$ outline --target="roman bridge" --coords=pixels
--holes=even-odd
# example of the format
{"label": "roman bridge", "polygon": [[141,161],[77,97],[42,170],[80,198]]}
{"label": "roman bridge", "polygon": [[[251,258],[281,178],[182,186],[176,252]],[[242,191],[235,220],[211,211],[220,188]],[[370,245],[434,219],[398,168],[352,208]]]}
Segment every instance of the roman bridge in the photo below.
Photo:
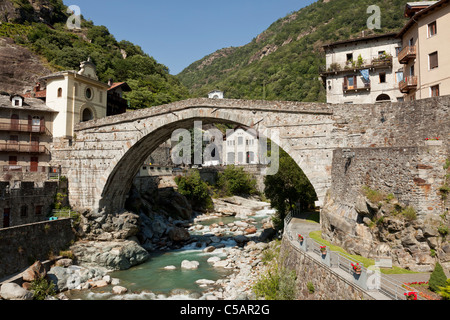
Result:
{"label": "roman bridge", "polygon": [[69,199],[72,207],[76,210],[96,210],[107,213],[122,209],[124,205],[134,177],[143,163],[156,148],[171,137],[174,130],[192,128],[195,121],[201,121],[205,124],[212,123],[228,123],[247,126],[261,132],[276,130],[279,134],[278,145],[291,156],[305,173],[315,189],[321,206],[331,183],[333,152],[339,148],[389,147],[417,145],[420,135],[428,135],[430,127],[437,128],[448,126],[448,111],[449,99],[444,99],[445,106],[444,110],[437,104],[442,102],[433,100],[434,106],[440,111],[434,117],[423,121],[419,114],[430,107],[425,103],[393,103],[370,105],[330,105],[326,104],[272,101],[220,100],[199,98],[186,100],[78,124],[75,128],[75,136],[71,144],[55,141],[52,151],[53,165],[60,165],[69,182]]}

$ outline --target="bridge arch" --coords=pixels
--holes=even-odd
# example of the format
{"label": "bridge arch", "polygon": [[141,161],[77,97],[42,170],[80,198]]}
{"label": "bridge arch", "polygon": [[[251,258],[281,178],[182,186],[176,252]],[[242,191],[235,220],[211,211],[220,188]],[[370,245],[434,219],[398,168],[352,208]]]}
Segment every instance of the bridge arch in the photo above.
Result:
{"label": "bridge arch", "polygon": [[168,105],[132,112],[126,114],[79,124],[76,129],[77,139],[70,150],[62,151],[57,155],[66,171],[69,181],[69,200],[74,208],[80,210],[95,210],[100,212],[111,213],[123,208],[133,180],[139,169],[146,159],[159,145],[168,140],[176,129],[191,129],[195,121],[200,121],[204,124],[217,123],[228,123],[250,127],[261,133],[267,130],[278,131],[279,135],[278,145],[289,154],[304,172],[315,189],[321,205],[331,181],[332,148],[326,147],[329,143],[329,136],[322,132],[332,131],[331,112],[321,105],[313,110],[305,109],[305,105],[299,103],[233,100],[193,99]]}

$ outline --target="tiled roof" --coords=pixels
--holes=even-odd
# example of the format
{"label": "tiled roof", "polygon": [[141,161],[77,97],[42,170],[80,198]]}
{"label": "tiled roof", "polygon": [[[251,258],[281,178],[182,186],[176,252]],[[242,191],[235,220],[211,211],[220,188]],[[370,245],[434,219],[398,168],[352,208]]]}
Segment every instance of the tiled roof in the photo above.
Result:
{"label": "tiled roof", "polygon": [[119,87],[123,87],[122,89],[125,91],[131,91],[131,89],[127,83],[125,82],[116,82],[118,83],[113,83],[107,91],[112,90]]}
{"label": "tiled roof", "polygon": [[58,112],[48,107],[42,100],[34,98],[25,97],[22,107],[12,105],[9,95],[0,95],[0,108],[6,108],[20,110],[29,110],[34,111],[49,112],[56,113]]}

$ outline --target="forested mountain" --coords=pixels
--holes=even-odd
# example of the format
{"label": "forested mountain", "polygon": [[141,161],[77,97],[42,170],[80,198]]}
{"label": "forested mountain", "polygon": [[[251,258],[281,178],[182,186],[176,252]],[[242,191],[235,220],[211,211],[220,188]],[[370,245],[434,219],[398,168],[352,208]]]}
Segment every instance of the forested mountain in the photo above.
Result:
{"label": "forested mountain", "polygon": [[[0,37],[12,38],[16,44],[26,48],[43,60],[42,64],[45,68],[53,71],[64,70],[78,70],[81,62],[90,57],[97,67],[97,71],[101,81],[106,82],[110,79],[116,82],[126,81],[134,91],[127,95],[132,109],[149,107],[184,99],[188,97],[188,91],[175,76],[169,74],[168,68],[157,61],[142,50],[139,46],[127,41],[118,42],[105,26],[97,26],[91,21],[81,20],[81,30],[69,30],[66,24],[68,17],[67,8],[61,0],[0,0]],[[13,61],[4,61],[10,66],[16,64],[15,57],[7,54],[8,59]],[[8,51],[13,50],[12,44],[8,42]],[[10,67],[7,74],[18,74],[12,72]],[[7,47],[0,46],[0,52]],[[29,74],[29,79],[34,79],[33,75]]]}
{"label": "forested mountain", "polygon": [[[319,66],[325,65],[325,55],[322,49],[322,45],[332,42],[361,36],[363,30],[367,36],[372,33],[381,34],[399,30],[406,22],[403,13],[407,0],[320,0],[273,23],[268,29],[244,46],[221,49],[192,64],[177,76],[189,88],[192,96],[204,96],[213,89],[224,90],[226,98],[284,100],[315,102],[326,102],[326,93],[319,80]],[[376,4],[381,10],[381,29],[369,30],[367,22],[374,12],[367,13],[368,7]]]}

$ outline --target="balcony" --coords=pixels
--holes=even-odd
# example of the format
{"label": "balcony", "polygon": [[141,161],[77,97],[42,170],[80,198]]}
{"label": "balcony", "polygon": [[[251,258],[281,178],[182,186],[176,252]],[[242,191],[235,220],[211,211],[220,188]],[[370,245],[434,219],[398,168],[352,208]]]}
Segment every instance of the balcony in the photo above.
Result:
{"label": "balcony", "polygon": [[343,86],[343,90],[344,94],[347,93],[357,93],[363,91],[370,91],[371,89],[371,83],[369,82],[361,86],[356,85],[350,86],[348,84],[344,83]]}
{"label": "balcony", "polygon": [[417,87],[417,76],[408,76],[410,77],[406,77],[401,81],[399,83],[399,88],[402,93],[408,93],[412,90],[415,90]]}
{"label": "balcony", "polygon": [[34,166],[36,167],[28,166],[24,166],[10,165],[6,165],[8,166],[3,166],[3,172],[23,172],[27,173],[31,172],[46,173],[49,171],[49,167],[41,166]]}
{"label": "balcony", "polygon": [[328,66],[319,66],[319,72],[322,77],[329,75],[336,74],[352,72],[357,72],[358,70],[369,69],[372,71],[379,68],[391,68],[393,64],[393,60],[392,56],[388,55],[378,55],[373,57],[367,62],[364,60],[360,63],[351,60],[346,62],[338,63],[333,63]]}
{"label": "balcony", "polygon": [[44,134],[52,137],[52,133],[44,126],[27,124],[23,124],[10,122],[8,123],[0,123],[0,131],[16,132],[33,133]]}
{"label": "balcony", "polygon": [[41,145],[26,144],[10,143],[4,143],[0,144],[0,152],[10,152],[21,153],[40,154],[49,154],[49,151],[45,146]]}
{"label": "balcony", "polygon": [[407,64],[408,62],[409,61],[416,58],[416,46],[406,46],[406,47],[402,49],[398,55],[398,59],[401,64]]}

